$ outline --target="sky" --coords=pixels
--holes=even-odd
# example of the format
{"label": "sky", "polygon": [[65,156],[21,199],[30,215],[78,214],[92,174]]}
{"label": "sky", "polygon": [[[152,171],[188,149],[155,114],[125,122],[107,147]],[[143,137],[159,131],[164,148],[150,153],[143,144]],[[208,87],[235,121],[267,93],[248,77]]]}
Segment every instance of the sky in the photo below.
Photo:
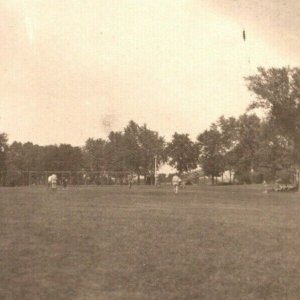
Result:
{"label": "sky", "polygon": [[[175,131],[179,133],[189,133],[192,140],[221,116],[237,116],[243,113],[253,98],[245,86],[244,77],[255,73],[258,66],[270,67],[299,66],[300,27],[300,2],[296,0],[136,0],[0,0],[0,132],[8,133],[9,141],[33,142],[41,145],[67,143],[80,146],[89,138],[105,138],[111,130],[122,130],[131,119],[142,125],[146,123],[150,129],[158,131],[168,142]],[[246,42],[241,35],[244,29],[246,33]]]}

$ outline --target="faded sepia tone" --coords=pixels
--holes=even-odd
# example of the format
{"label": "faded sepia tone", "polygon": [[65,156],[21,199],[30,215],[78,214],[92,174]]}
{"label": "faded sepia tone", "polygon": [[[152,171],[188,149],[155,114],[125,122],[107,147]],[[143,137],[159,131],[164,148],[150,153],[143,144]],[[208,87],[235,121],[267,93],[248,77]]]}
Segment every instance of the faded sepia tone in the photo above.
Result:
{"label": "faded sepia tone", "polygon": [[[170,0],[160,1],[49,1],[11,0],[1,2],[1,53],[0,125],[3,131],[7,132],[10,140],[29,141],[42,144],[66,142],[82,146],[88,137],[105,137],[110,130],[121,130],[131,118],[140,123],[145,123],[169,139],[174,131],[190,133],[193,138],[221,115],[237,115],[243,112],[249,103],[249,95],[242,77],[254,72],[258,65],[273,66],[292,65],[298,62],[297,52],[299,40],[297,9],[297,1],[208,1],[193,0],[179,1]],[[48,123],[53,123],[59,129],[54,133]],[[245,43],[242,38],[244,28],[248,37]]]}
{"label": "faded sepia tone", "polygon": [[300,299],[300,217],[300,72],[299,65],[300,30],[300,0],[0,0],[0,300],[167,300]]}

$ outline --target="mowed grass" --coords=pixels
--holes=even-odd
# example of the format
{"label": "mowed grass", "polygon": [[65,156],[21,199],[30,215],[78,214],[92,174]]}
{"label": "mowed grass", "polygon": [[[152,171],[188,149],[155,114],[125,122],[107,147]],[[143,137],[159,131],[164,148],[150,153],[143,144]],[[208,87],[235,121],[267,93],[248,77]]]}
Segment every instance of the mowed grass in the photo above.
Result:
{"label": "mowed grass", "polygon": [[131,191],[126,187],[87,187],[71,188],[52,193],[45,188],[0,188],[0,299],[98,299],[103,300],[190,299],[300,299],[300,193],[277,193],[263,194],[262,186],[232,186],[224,187],[198,186],[188,187],[177,195],[173,194],[170,187],[134,187]]}

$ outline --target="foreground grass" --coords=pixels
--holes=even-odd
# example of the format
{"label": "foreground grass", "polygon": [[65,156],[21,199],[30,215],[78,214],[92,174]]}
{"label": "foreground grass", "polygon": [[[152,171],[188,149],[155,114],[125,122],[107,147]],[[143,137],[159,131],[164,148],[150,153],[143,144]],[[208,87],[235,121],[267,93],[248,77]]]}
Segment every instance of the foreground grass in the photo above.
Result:
{"label": "foreground grass", "polygon": [[38,188],[2,188],[0,195],[0,299],[122,299],[127,300],[164,299],[300,299],[300,217],[300,194],[285,194],[281,193],[263,194],[259,186],[237,187],[190,187],[174,196],[168,188],[134,187],[131,191],[124,187],[74,188],[54,193]]}

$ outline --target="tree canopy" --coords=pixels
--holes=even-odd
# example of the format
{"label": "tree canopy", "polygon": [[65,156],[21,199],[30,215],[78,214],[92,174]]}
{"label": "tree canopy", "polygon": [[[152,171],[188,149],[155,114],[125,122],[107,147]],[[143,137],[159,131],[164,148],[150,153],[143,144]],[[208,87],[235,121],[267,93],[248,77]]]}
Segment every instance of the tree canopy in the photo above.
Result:
{"label": "tree canopy", "polygon": [[290,143],[294,151],[293,156],[294,162],[298,164],[300,163],[300,157],[299,153],[300,149],[300,69],[287,67],[266,69],[261,67],[255,75],[249,76],[246,79],[248,89],[255,94],[255,100],[250,104],[249,109],[262,108],[266,111],[268,120],[277,134],[280,135]]}
{"label": "tree canopy", "polygon": [[171,142],[167,144],[166,153],[169,158],[169,164],[177,169],[179,173],[186,172],[196,168],[198,163],[199,155],[199,151],[197,145],[191,141],[188,134],[184,134],[174,133],[173,138]]}
{"label": "tree canopy", "polygon": [[[167,163],[175,168],[179,173],[188,172],[200,166],[207,176],[218,177],[225,171],[229,171],[239,182],[251,182],[253,174],[260,173],[261,177],[274,180],[279,173],[289,172],[293,169],[300,168],[300,69],[287,67],[266,69],[260,66],[255,74],[245,78],[246,85],[254,97],[246,112],[237,117],[228,117],[222,116],[207,129],[199,133],[195,143],[189,135],[175,132],[170,142],[166,143],[165,139],[159,133],[148,128],[146,124],[140,125],[131,120],[123,130],[110,132],[106,138],[88,138],[84,146],[80,148],[68,144],[41,146],[29,142],[25,143],[14,142],[9,145],[6,133],[0,134],[0,170],[40,171],[47,170],[65,170],[110,171],[133,172],[139,176],[153,176],[155,158],[158,166]],[[265,117],[261,118],[251,112],[258,108],[262,109],[265,113]]]}

